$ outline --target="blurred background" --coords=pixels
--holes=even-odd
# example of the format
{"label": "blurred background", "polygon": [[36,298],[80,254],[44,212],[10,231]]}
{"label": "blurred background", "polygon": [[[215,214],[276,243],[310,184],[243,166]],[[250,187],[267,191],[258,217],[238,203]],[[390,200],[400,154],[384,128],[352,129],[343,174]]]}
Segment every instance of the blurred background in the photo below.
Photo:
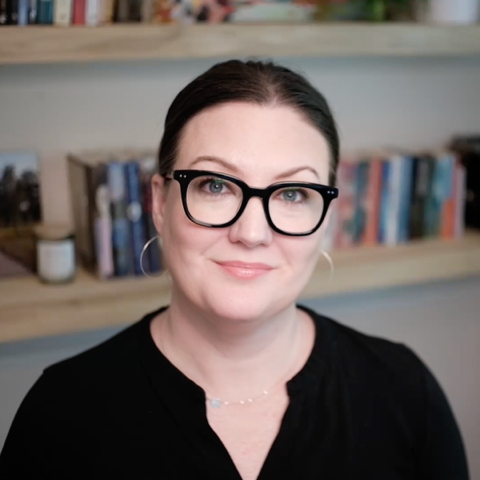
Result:
{"label": "blurred background", "polygon": [[[169,104],[184,85],[218,61],[230,58],[271,58],[304,74],[327,98],[337,119],[341,138],[341,160],[338,176],[339,195],[324,242],[335,263],[335,277],[329,282],[328,265],[320,262],[301,302],[361,331],[408,344],[428,364],[448,395],[465,440],[473,480],[480,477],[480,77],[480,0],[37,0],[0,0],[0,450],[22,398],[47,365],[78,353],[106,339],[146,313],[169,302],[169,277],[145,278],[140,268],[140,253],[145,242],[155,234],[150,215],[150,179],[156,168],[156,152]],[[160,245],[154,245],[145,254],[142,267],[153,276],[163,273]]]}

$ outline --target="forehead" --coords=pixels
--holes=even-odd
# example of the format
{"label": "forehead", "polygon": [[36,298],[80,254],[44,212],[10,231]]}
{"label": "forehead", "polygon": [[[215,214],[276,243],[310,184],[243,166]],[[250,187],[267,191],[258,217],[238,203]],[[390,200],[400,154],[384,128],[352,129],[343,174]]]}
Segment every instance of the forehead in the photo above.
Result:
{"label": "forehead", "polygon": [[[266,182],[285,171],[301,166],[313,168],[319,173],[319,179],[315,179],[311,173],[303,173],[305,181],[319,181],[327,184],[330,156],[327,142],[320,131],[308,122],[293,108],[284,106],[262,106],[246,103],[228,103],[201,112],[187,123],[184,134],[179,146],[176,168],[188,168],[200,156],[218,157],[235,166],[238,171],[238,175],[246,181]],[[195,164],[193,168],[225,171],[225,168],[206,161]]]}

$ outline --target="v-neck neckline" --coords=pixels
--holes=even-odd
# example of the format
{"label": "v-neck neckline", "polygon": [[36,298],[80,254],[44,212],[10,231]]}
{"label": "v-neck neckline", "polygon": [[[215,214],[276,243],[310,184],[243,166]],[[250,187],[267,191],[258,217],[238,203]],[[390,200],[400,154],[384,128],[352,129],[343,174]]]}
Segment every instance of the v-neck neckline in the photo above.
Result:
{"label": "v-neck neckline", "polygon": [[[205,391],[174,365],[157,347],[151,334],[150,327],[151,321],[169,307],[163,307],[145,316],[142,320],[142,329],[140,337],[140,357],[158,398],[174,417],[179,427],[187,431],[193,428],[205,443],[197,446],[198,453],[197,468],[205,474],[208,479],[218,478],[224,480],[243,480],[227,449],[208,421]],[[286,473],[278,461],[283,455],[287,455],[295,439],[291,434],[291,426],[295,424],[295,402],[301,402],[302,398],[317,391],[324,371],[325,338],[320,325],[319,316],[305,306],[296,306],[308,314],[314,323],[315,335],[313,346],[305,364],[286,384],[289,401],[281,421],[279,430],[266,456],[257,480],[264,480],[275,478]],[[219,460],[213,463],[208,459],[209,448],[213,448],[219,455]]]}

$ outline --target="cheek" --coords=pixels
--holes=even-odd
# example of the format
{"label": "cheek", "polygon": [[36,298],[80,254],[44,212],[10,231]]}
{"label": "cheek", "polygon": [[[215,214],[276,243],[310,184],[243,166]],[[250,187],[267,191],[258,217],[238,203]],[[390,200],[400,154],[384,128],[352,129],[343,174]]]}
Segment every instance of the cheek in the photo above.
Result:
{"label": "cheek", "polygon": [[170,269],[175,268],[175,265],[182,264],[193,265],[202,257],[202,253],[215,241],[210,238],[216,234],[215,229],[208,229],[195,224],[188,219],[180,200],[173,205],[169,207],[165,216],[164,233],[163,237],[165,258]]}
{"label": "cheek", "polygon": [[319,257],[320,251],[321,232],[317,231],[313,236],[301,237],[292,237],[284,240],[284,246],[283,250],[286,257],[291,268],[299,272],[301,278],[303,272],[308,273],[314,269]]}

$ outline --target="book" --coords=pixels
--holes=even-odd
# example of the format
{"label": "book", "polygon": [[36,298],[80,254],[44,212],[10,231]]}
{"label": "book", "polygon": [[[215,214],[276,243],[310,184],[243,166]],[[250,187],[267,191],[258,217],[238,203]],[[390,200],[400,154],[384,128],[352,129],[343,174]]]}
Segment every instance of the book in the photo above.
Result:
{"label": "book", "polygon": [[107,180],[110,202],[110,208],[112,220],[112,241],[115,276],[120,277],[131,275],[133,272],[133,255],[131,249],[131,243],[127,213],[127,198],[125,173],[123,164],[119,161],[115,160],[110,160],[107,165]]}
{"label": "book", "polygon": [[54,24],[60,26],[70,26],[72,19],[72,0],[54,0]]}
{"label": "book", "polygon": [[[147,241],[158,235],[153,221],[152,210],[152,192],[151,181],[152,177],[156,171],[157,164],[155,156],[151,154],[146,154],[140,161],[142,193],[145,231]],[[161,247],[159,242],[153,242],[146,251],[143,262],[145,271],[152,273],[156,273],[163,270],[163,264],[161,256]]]}
{"label": "book", "polygon": [[29,16],[30,0],[18,0],[18,19],[17,24],[20,25],[24,26],[29,24]]}
{"label": "book", "polygon": [[102,6],[101,0],[86,0],[85,9],[85,26],[97,26],[101,24],[103,19]]}
{"label": "book", "polygon": [[380,204],[382,173],[382,155],[374,154],[370,163],[368,183],[368,189],[366,195],[366,205],[367,213],[366,224],[364,234],[362,241],[365,245],[372,246],[378,244],[378,230],[379,226]]}
{"label": "book", "polygon": [[142,275],[142,271],[140,263],[140,259],[143,247],[146,242],[145,229],[143,213],[142,190],[140,179],[140,172],[139,163],[135,160],[125,163],[125,169],[127,205],[126,212],[128,220],[132,254],[133,254],[133,270],[135,275]]}
{"label": "book", "polygon": [[35,24],[37,23],[38,9],[38,1],[40,0],[29,0],[28,7],[28,24]]}
{"label": "book", "polygon": [[440,227],[440,234],[441,238],[446,239],[454,238],[455,234],[455,207],[456,185],[456,176],[457,172],[455,168],[455,164],[457,161],[456,155],[452,152],[446,152],[443,158],[444,166],[444,196],[441,210]]}
{"label": "book", "polygon": [[411,217],[410,224],[410,239],[417,239],[422,238],[426,235],[427,229],[426,225],[427,223],[426,219],[429,215],[428,199],[430,195],[432,184],[435,157],[428,153],[424,153],[417,157],[416,164],[416,173],[415,190],[413,194],[414,197],[410,212]]}
{"label": "book", "polygon": [[40,24],[53,24],[54,14],[53,16],[54,6],[54,0],[38,0],[37,22]]}
{"label": "book", "polygon": [[10,25],[18,25],[19,17],[19,0],[8,0],[8,18],[7,23]]}
{"label": "book", "polygon": [[357,164],[351,159],[340,163],[338,169],[338,180],[339,196],[337,200],[338,204],[337,209],[337,223],[335,243],[336,248],[344,248],[351,247],[354,243],[354,213],[356,208],[355,199],[355,178],[357,171]]}
{"label": "book", "polygon": [[73,0],[72,24],[77,25],[84,25],[85,23],[86,11],[86,0]]}
{"label": "book", "polygon": [[91,176],[91,187],[89,191],[90,198],[93,200],[90,211],[91,217],[90,226],[93,222],[93,229],[95,245],[95,262],[98,275],[102,278],[109,278],[114,276],[114,266],[112,240],[112,221],[110,207],[110,201],[107,180],[107,166],[104,162],[100,162],[92,169]]}
{"label": "book", "polygon": [[354,183],[354,201],[355,206],[353,218],[352,233],[352,243],[357,244],[364,243],[366,232],[367,219],[369,214],[368,195],[370,167],[370,162],[364,160],[359,162],[356,168],[356,173]]}
{"label": "book", "polygon": [[0,0],[0,26],[2,25],[6,25],[8,24],[9,12],[9,5],[8,0]]}

